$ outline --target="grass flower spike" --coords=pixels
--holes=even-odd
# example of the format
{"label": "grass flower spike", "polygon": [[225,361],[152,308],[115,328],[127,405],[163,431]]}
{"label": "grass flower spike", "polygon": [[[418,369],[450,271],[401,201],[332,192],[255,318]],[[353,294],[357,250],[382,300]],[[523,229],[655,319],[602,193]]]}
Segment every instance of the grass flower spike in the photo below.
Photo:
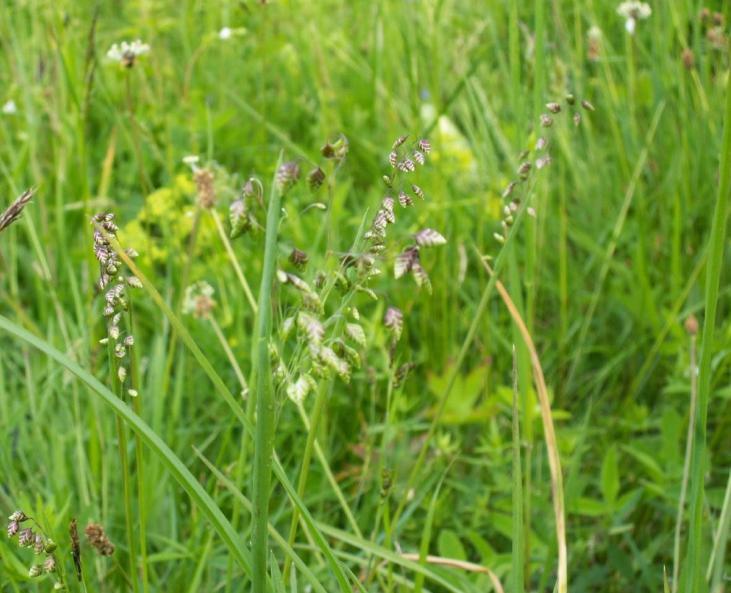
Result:
{"label": "grass flower spike", "polygon": [[150,49],[149,45],[138,39],[131,42],[125,41],[113,44],[107,52],[107,58],[111,60],[119,63],[126,68],[132,68],[135,64],[137,59],[141,56],[149,53]]}
{"label": "grass flower spike", "polygon": [[617,9],[617,13],[625,19],[625,28],[630,35],[634,35],[637,23],[640,20],[644,20],[650,17],[652,13],[652,10],[648,3],[637,1],[625,1],[620,4]]}

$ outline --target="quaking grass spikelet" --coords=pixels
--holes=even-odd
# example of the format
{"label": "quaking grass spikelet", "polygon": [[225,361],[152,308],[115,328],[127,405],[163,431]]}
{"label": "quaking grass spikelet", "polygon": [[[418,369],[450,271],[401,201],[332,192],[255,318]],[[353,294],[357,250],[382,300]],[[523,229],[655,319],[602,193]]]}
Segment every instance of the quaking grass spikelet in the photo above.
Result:
{"label": "quaking grass spikelet", "polygon": [[[503,217],[500,223],[501,230],[493,233],[495,240],[501,244],[505,242],[521,205],[521,199],[515,196],[516,190],[534,182],[537,172],[545,170],[552,164],[553,160],[550,150],[551,142],[549,136],[556,121],[560,121],[564,113],[569,112],[578,105],[575,95],[568,93],[565,98],[565,111],[561,103],[554,101],[546,103],[547,113],[540,114],[538,123],[541,129],[541,134],[537,139],[533,150],[524,151],[520,156],[521,160],[516,172],[516,178],[509,182],[502,192],[502,197],[505,201],[503,208]],[[578,103],[587,112],[595,112],[595,107],[588,100],[584,99]],[[580,111],[575,111],[570,115],[576,126],[580,125],[582,117]],[[532,206],[526,206],[526,213],[531,216],[535,216],[536,212]]]}
{"label": "quaking grass spikelet", "polygon": [[[8,517],[7,534],[10,539],[16,538],[19,548],[32,550],[34,555],[33,563],[28,570],[28,578],[34,578],[57,573],[57,560],[55,554],[57,546],[53,540],[47,536],[41,526],[31,517],[21,510],[17,510]],[[60,575],[55,575],[56,579],[54,589],[59,590],[63,589],[64,585]]]}

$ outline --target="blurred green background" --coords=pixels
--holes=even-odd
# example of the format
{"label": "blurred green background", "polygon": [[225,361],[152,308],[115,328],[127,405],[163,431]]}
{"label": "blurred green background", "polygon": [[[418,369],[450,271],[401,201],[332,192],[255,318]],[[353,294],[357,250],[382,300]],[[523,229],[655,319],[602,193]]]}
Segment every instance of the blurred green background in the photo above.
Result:
{"label": "blurred green background", "polygon": [[[309,253],[308,281],[345,251],[379,206],[392,142],[401,134],[429,138],[434,149],[418,180],[428,197],[399,219],[398,240],[427,225],[449,240],[421,257],[434,285],[431,294],[387,273],[372,286],[379,300],[356,297],[369,345],[349,385],[335,381],[317,437],[366,541],[416,553],[428,524],[429,553],[489,566],[509,587],[514,518],[511,419],[513,344],[521,341],[498,295],[490,300],[435,432],[415,493],[406,490],[406,479],[489,279],[475,252],[497,256],[504,189],[541,132],[537,119],[551,100],[565,105],[551,130],[552,165],[537,173],[530,200],[537,213],[518,229],[501,275],[533,335],[549,387],[564,472],[571,591],[659,591],[670,568],[690,402],[690,338],[683,325],[691,314],[702,318],[707,243],[716,195],[729,55],[729,4],[722,2],[653,2],[653,13],[629,34],[614,2],[566,0],[531,3],[496,0],[204,1],[8,1],[0,5],[0,184],[4,205],[32,185],[39,189],[22,220],[0,236],[0,314],[44,338],[102,380],[108,375],[101,299],[94,288],[99,269],[92,252],[92,213],[114,211],[123,244],[138,249],[142,269],[172,306],[179,306],[188,281],[205,280],[216,288],[215,318],[244,374],[250,373],[253,316],[212,220],[203,216],[193,251],[189,240],[197,211],[194,181],[182,158],[196,154],[216,171],[219,214],[224,220],[244,181],[254,174],[268,186],[281,151],[306,171],[325,162],[319,148],[345,136],[350,150],[318,194],[302,182],[287,195],[278,248],[282,267],[294,245]],[[70,516],[102,522],[119,550],[113,559],[88,564],[87,590],[129,591],[125,520],[114,419],[77,380],[28,346],[0,333],[0,510],[30,509],[62,545]],[[240,512],[231,494],[192,451],[194,446],[226,474],[248,485],[249,466],[239,466],[240,431],[194,359],[176,341],[165,317],[144,292],[135,297],[136,349],[141,375],[141,415],[189,467],[227,516]],[[145,457],[145,522],[134,527],[146,537],[150,591],[242,590],[247,579],[229,564],[228,552],[153,455]],[[521,407],[527,591],[552,591],[556,555],[548,464],[526,350],[518,348]],[[708,565],[731,463],[731,332],[727,262],[721,284],[709,413],[703,560]],[[370,559],[366,548],[332,538],[332,545],[369,591],[412,591],[415,573]],[[295,406],[283,397],[274,446],[295,483],[307,433]],[[314,459],[304,501],[321,523],[351,531],[321,464]],[[0,591],[49,591],[53,583],[26,579],[30,554],[0,540]],[[397,351],[398,362],[415,364],[407,380],[391,393],[383,312],[390,304],[404,311],[405,329]],[[238,390],[236,374],[210,323],[186,317],[187,328],[231,389]],[[262,265],[263,233],[254,231],[231,243],[255,294]],[[128,69],[105,56],[111,44],[139,38],[151,48]],[[458,591],[488,590],[488,575],[435,567]],[[401,519],[383,536],[383,468],[392,472],[391,505],[407,501]],[[329,591],[335,587],[326,565],[300,532],[297,550]],[[280,488],[274,487],[271,520],[286,538],[292,509]],[[590,101],[596,111],[566,108],[566,93]],[[285,295],[275,302],[275,323],[287,316]],[[247,514],[236,525],[247,539]],[[430,591],[447,589],[426,580]]]}

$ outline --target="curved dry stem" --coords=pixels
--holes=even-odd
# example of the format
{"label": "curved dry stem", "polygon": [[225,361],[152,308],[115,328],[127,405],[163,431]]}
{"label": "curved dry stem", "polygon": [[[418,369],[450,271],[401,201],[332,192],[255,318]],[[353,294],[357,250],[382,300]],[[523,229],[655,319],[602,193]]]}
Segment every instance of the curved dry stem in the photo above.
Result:
{"label": "curved dry stem", "polygon": [[[431,555],[427,555],[425,559],[426,563],[455,568],[469,572],[487,574],[491,581],[497,593],[505,593],[500,581],[496,574],[491,570],[484,566],[461,560]],[[402,553],[401,557],[408,560],[419,561],[419,553]]]}
{"label": "curved dry stem", "polygon": [[[518,329],[528,349],[533,369],[534,379],[539,400],[551,478],[551,485],[556,527],[556,533],[558,553],[558,566],[557,589],[558,593],[568,593],[567,546],[565,524],[565,516],[563,486],[563,481],[557,442],[548,393],[540,361],[534,344],[531,335],[505,287],[500,281],[496,280],[495,286]],[[491,269],[481,256],[483,265],[490,275],[494,275]]]}

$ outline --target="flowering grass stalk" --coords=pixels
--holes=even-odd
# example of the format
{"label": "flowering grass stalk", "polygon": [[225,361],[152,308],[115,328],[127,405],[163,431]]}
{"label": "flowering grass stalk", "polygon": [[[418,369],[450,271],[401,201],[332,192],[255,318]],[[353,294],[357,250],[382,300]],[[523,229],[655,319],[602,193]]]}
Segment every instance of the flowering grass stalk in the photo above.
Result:
{"label": "flowering grass stalk", "polygon": [[[94,227],[94,254],[100,265],[99,289],[104,291],[105,306],[104,315],[107,325],[107,334],[101,342],[106,343],[109,362],[110,382],[116,395],[123,401],[129,396],[132,400],[138,400],[136,369],[134,362],[130,289],[142,286],[136,276],[124,276],[119,258],[109,242],[115,238],[118,228],[111,213],[96,214],[92,220]],[[134,535],[134,509],[132,487],[132,475],[129,462],[127,430],[121,418],[117,417],[116,424],[123,488],[126,531],[130,564],[130,576],[133,592],[139,591],[136,542]],[[143,462],[141,448],[136,446],[136,455],[138,479],[139,511],[141,516],[140,539],[141,548],[144,552],[142,573],[143,588],[147,591],[146,549],[143,502],[144,496]],[[127,323],[126,331],[120,328],[120,322],[126,313]],[[134,401],[135,412],[139,413],[139,401]],[[127,254],[132,257],[137,255],[135,251],[128,249]],[[126,388],[131,382],[133,387]]]}

